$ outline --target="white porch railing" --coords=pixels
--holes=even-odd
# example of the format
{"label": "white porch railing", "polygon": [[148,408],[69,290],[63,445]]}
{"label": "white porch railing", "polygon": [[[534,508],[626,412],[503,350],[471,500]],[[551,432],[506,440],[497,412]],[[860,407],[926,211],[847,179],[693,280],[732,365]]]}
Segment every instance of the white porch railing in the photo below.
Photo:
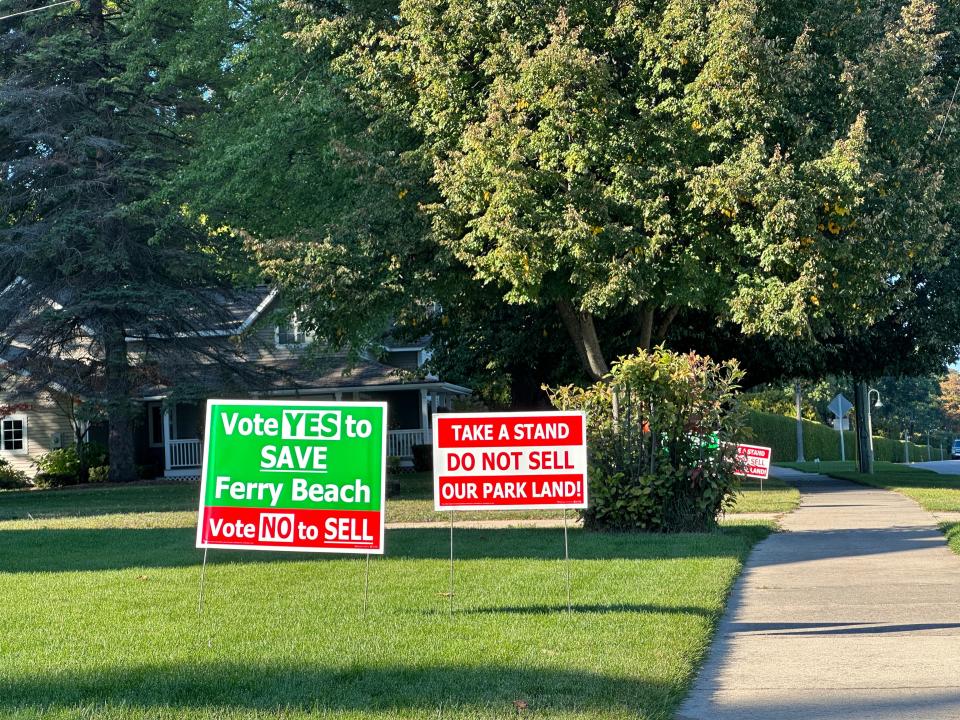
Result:
{"label": "white porch railing", "polygon": [[432,432],[429,430],[419,430],[396,430],[388,431],[388,456],[394,456],[404,458],[412,458],[413,455],[412,446],[422,444],[430,444],[432,440]]}
{"label": "white porch railing", "polygon": [[183,439],[179,440],[169,440],[169,469],[188,468],[198,468],[201,464],[201,441],[198,439]]}

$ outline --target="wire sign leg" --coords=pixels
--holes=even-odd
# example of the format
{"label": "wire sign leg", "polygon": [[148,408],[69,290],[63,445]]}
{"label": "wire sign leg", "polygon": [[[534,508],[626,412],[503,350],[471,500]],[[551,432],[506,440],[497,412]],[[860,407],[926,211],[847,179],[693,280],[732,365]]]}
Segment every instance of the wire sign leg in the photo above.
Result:
{"label": "wire sign leg", "polygon": [[365,563],[364,588],[363,601],[363,616],[365,619],[366,616],[368,601],[369,575],[370,565],[370,554],[367,552]]}
{"label": "wire sign leg", "polygon": [[199,584],[198,607],[198,618],[201,616],[203,607],[204,584],[205,580],[205,571],[207,560],[208,548],[204,548],[203,559],[202,564]]}
{"label": "wire sign leg", "polygon": [[568,613],[572,613],[571,594],[570,564],[568,538],[567,509],[564,509],[564,538],[565,560],[566,581],[567,607]]}
{"label": "wire sign leg", "polygon": [[454,605],[454,548],[453,541],[454,519],[454,512],[451,510],[450,517],[450,531],[449,535],[450,541],[449,581],[449,612],[452,616]]}

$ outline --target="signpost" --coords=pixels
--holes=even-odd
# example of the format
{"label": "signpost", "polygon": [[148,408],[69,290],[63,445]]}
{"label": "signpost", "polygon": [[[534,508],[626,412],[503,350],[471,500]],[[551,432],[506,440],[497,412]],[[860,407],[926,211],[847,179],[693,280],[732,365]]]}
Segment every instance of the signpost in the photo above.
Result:
{"label": "signpost", "polygon": [[566,516],[566,509],[586,508],[588,503],[586,419],[582,412],[549,411],[545,412],[507,413],[435,414],[433,418],[434,501],[436,511],[451,511],[451,528],[450,607],[453,608],[453,512],[459,510],[498,510],[563,509],[568,606],[570,611],[569,562]]}
{"label": "signpost", "polygon": [[838,393],[830,402],[827,409],[837,418],[840,438],[841,457],[841,461],[845,461],[845,444],[843,432],[843,420],[853,407],[853,405],[842,393]]}
{"label": "signpost", "polygon": [[[196,546],[206,552],[209,548],[333,553],[382,554],[384,550],[384,512],[386,492],[386,403],[241,400],[208,400]],[[202,574],[200,600],[202,608]]]}
{"label": "signpost", "polygon": [[772,454],[772,449],[768,447],[739,444],[737,448],[737,457],[743,469],[735,472],[739,476],[759,479],[761,493],[763,480],[769,477],[769,471]]}

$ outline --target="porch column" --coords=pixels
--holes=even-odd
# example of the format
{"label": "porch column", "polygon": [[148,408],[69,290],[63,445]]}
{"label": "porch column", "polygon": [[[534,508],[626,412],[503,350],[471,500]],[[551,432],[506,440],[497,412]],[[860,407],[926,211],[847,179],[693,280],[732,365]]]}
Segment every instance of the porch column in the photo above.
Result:
{"label": "porch column", "polygon": [[421,418],[420,427],[424,434],[424,439],[429,439],[431,430],[428,405],[427,392],[424,388],[419,390],[420,398],[420,408]]}
{"label": "porch column", "polygon": [[171,431],[171,423],[169,411],[170,410],[164,409],[163,414],[162,432],[164,452],[165,468],[165,472],[170,470],[171,466],[171,451],[170,447]]}

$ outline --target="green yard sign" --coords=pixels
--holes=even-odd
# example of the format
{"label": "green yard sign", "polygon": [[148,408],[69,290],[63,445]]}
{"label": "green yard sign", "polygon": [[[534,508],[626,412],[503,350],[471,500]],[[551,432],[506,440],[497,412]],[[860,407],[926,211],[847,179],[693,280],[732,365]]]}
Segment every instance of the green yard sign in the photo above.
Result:
{"label": "green yard sign", "polygon": [[341,553],[383,554],[386,477],[386,403],[240,400],[208,400],[197,538],[197,547]]}

